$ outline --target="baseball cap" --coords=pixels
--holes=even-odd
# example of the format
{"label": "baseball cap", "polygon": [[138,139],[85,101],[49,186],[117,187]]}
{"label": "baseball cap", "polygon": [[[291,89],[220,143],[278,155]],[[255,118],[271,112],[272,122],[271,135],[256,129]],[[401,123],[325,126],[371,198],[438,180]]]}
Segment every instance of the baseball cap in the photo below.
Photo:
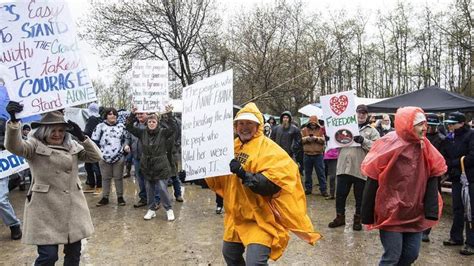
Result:
{"label": "baseball cap", "polygon": [[447,118],[444,122],[450,124],[454,124],[464,122],[466,121],[466,118],[464,114],[460,112],[453,112],[449,114]]}
{"label": "baseball cap", "polygon": [[432,113],[428,113],[427,115],[426,113],[426,118],[428,126],[429,125],[438,126],[440,124],[440,120],[438,116],[437,115]]}
{"label": "baseball cap", "polygon": [[362,112],[368,113],[368,107],[366,105],[362,104],[361,104],[357,106],[356,111],[357,112],[364,113]]}

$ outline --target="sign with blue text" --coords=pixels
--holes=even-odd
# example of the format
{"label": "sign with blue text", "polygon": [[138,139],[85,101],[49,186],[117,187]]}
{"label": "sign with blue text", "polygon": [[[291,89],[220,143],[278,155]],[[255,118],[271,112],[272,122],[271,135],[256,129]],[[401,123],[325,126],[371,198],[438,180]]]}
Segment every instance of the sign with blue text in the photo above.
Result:
{"label": "sign with blue text", "polygon": [[96,101],[96,95],[89,77],[88,72],[81,57],[75,26],[66,3],[54,1],[29,0],[31,1],[18,1],[10,3],[0,3],[0,78],[4,80],[10,99],[19,102],[24,105],[24,111],[17,116],[24,117],[33,114],[39,114],[68,107]]}
{"label": "sign with blue text", "polygon": [[229,70],[198,82],[183,89],[182,136],[182,156],[183,168],[186,172],[186,180],[193,180],[208,177],[218,176],[230,174],[229,163],[234,157],[233,124],[233,71]]}
{"label": "sign with blue text", "polygon": [[29,168],[28,164],[24,158],[13,154],[6,150],[2,150],[4,151],[0,151],[0,178],[1,178],[12,175],[13,174]]}

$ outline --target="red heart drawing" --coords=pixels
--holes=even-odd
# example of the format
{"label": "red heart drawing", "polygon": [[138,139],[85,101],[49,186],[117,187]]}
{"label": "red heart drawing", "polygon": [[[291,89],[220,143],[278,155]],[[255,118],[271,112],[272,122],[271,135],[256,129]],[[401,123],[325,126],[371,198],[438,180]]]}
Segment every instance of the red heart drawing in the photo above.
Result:
{"label": "red heart drawing", "polygon": [[337,115],[339,115],[343,113],[346,109],[348,105],[348,100],[347,96],[343,95],[338,96],[340,97],[334,96],[330,99],[330,107],[333,112]]}

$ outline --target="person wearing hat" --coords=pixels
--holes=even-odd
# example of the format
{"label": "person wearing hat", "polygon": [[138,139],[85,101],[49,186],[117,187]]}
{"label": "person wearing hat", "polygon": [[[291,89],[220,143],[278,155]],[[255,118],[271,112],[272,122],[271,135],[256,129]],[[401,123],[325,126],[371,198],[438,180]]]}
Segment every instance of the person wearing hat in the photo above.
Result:
{"label": "person wearing hat", "polygon": [[[230,166],[231,175],[215,177],[205,179],[210,188],[224,198],[225,205],[224,232],[222,252],[227,265],[267,265],[268,259],[276,260],[281,257],[289,241],[289,231],[293,232],[308,243],[313,244],[321,237],[314,230],[306,210],[306,200],[297,165],[284,150],[271,140],[263,135],[263,129],[264,121],[263,116],[254,103],[249,103],[238,112],[234,120],[234,128],[237,135],[234,141],[234,149],[235,159],[231,159]],[[246,259],[242,258],[245,251]]]}
{"label": "person wearing hat", "polygon": [[394,131],[394,130],[391,125],[391,120],[389,115],[387,114],[383,114],[382,119],[375,128],[378,130],[380,137],[382,137],[390,132]]}
{"label": "person wearing hat", "polygon": [[[86,183],[89,187],[84,189],[84,193],[91,193],[95,192],[96,194],[100,194],[102,189],[102,176],[100,170],[99,163],[85,163],[84,166],[87,174]],[[96,103],[91,103],[88,107],[88,114],[89,116],[86,122],[84,133],[86,135],[90,138],[95,129],[102,121],[99,112],[99,105]]]}
{"label": "person wearing hat", "polygon": [[359,135],[353,137],[353,141],[359,145],[340,148],[336,169],[336,218],[328,224],[328,228],[335,228],[345,225],[345,210],[346,200],[353,185],[354,189],[354,195],[356,203],[353,221],[353,230],[358,231],[362,230],[361,218],[360,217],[363,192],[367,177],[361,173],[360,168],[362,162],[369,151],[372,145],[379,137],[379,133],[375,128],[371,127],[368,118],[368,109],[366,105],[361,104],[356,107],[357,118],[359,129]]}
{"label": "person wearing hat", "polygon": [[362,163],[361,168],[362,173],[368,177],[363,196],[362,211],[362,220],[369,230],[378,229],[384,252],[378,265],[411,265],[418,258],[423,231],[436,225],[441,217],[442,199],[437,188],[437,177],[443,175],[447,169],[443,156],[425,137],[427,127],[426,120],[423,110],[417,107],[404,107],[398,109],[395,116],[395,132],[389,133],[374,143]]}
{"label": "person wearing hat", "polygon": [[[438,115],[431,113],[427,113],[426,115],[427,127],[426,137],[430,142],[437,150],[441,152],[443,147],[446,136],[440,131],[438,129],[441,123],[439,118]],[[423,232],[422,239],[423,242],[430,242],[430,240],[429,235],[431,231],[431,227]],[[438,188],[441,193],[441,177],[438,177]]]}
{"label": "person wearing hat", "polygon": [[325,172],[324,165],[323,155],[325,147],[325,138],[323,130],[319,124],[317,116],[310,116],[309,121],[305,127],[301,131],[304,154],[305,194],[311,194],[313,189],[312,174],[314,168],[316,172],[319,184],[319,188],[322,196],[324,197],[328,197]]}
{"label": "person wearing hat", "polygon": [[[64,265],[79,265],[81,250],[81,240],[91,236],[94,230],[87,202],[84,196],[78,174],[78,161],[95,162],[100,160],[102,156],[101,152],[91,139],[84,135],[79,126],[71,121],[65,121],[63,113],[56,111],[46,113],[39,122],[34,122],[30,125],[36,130],[24,141],[21,136],[21,125],[15,114],[23,111],[23,106],[16,102],[10,101],[6,108],[11,118],[7,125],[5,147],[12,153],[25,158],[29,165],[32,177],[32,183],[26,197],[23,228],[24,232],[22,242],[26,244],[37,245],[38,255],[34,265],[53,265],[58,259],[58,244],[64,244]],[[72,140],[73,135],[78,141]]]}
{"label": "person wearing hat", "polygon": [[[462,186],[460,178],[461,174],[461,158],[464,157],[464,164],[466,176],[469,183],[469,193],[471,201],[471,206],[474,206],[474,172],[474,131],[466,123],[466,118],[464,114],[460,112],[454,112],[449,114],[447,120],[443,121],[447,124],[448,132],[446,139],[446,143],[442,150],[445,157],[448,170],[449,179],[452,184],[452,194],[453,222],[451,227],[449,240],[442,242],[447,246],[460,246],[465,244],[460,253],[463,255],[474,255],[474,226],[473,222],[465,222],[465,207],[463,203],[461,194]],[[473,214],[474,208],[471,208],[471,214],[467,214],[473,218]],[[466,239],[463,235],[464,227],[466,231]]]}

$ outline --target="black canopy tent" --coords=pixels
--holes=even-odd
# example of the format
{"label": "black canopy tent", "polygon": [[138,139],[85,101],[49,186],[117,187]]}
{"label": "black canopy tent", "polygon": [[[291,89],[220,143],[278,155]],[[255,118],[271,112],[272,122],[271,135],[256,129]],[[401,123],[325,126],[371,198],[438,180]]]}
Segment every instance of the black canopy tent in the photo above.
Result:
{"label": "black canopy tent", "polygon": [[436,86],[433,86],[394,97],[372,104],[368,105],[369,112],[394,113],[399,107],[410,106],[416,106],[421,108],[426,112],[446,112],[459,111],[463,112],[474,111],[474,99],[469,97],[463,96],[459,94],[445,90]]}

